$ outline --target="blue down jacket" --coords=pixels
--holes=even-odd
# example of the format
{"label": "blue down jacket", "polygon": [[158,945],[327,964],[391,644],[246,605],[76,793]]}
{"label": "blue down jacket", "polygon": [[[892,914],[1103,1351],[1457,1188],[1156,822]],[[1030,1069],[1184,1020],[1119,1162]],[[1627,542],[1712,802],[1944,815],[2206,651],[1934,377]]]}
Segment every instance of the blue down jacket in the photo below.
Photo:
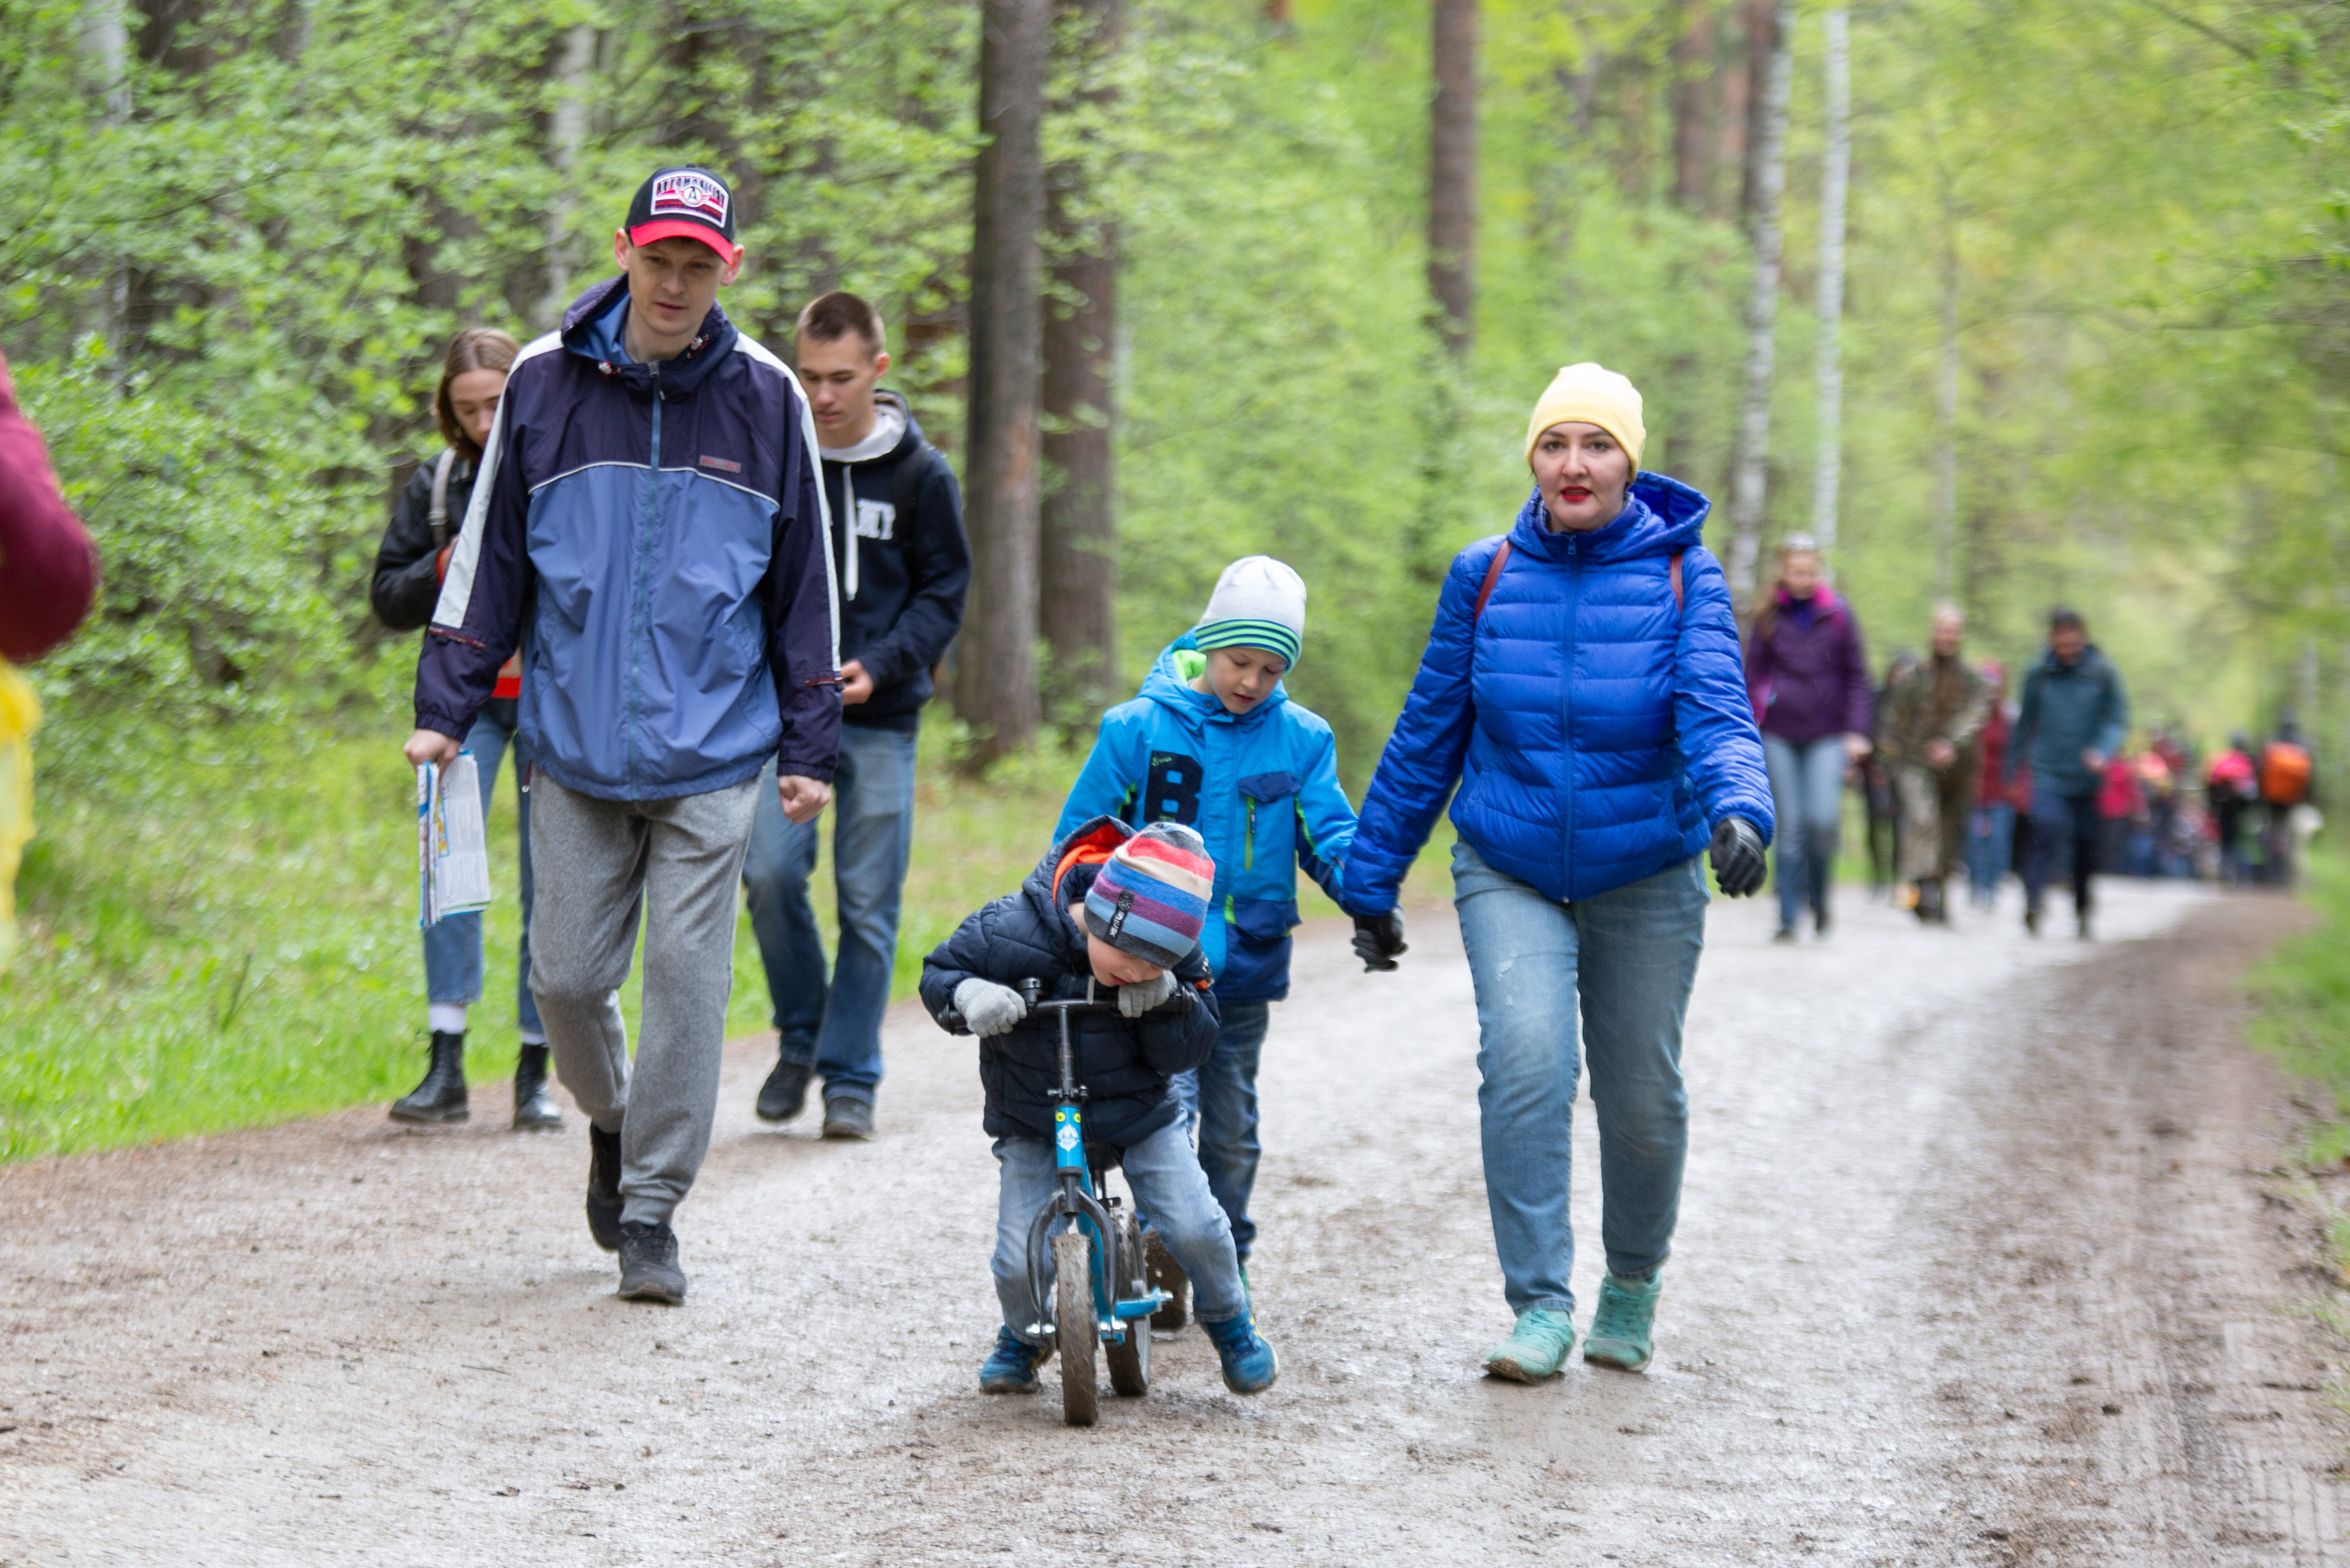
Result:
{"label": "blue down jacket", "polygon": [[1161,653],[1136,698],[1109,710],[1055,828],[1057,840],[1094,816],[1111,815],[1135,827],[1167,819],[1200,830],[1216,867],[1212,918],[1201,936],[1222,1002],[1275,1001],[1288,994],[1291,929],[1298,923],[1295,870],[1301,865],[1334,900],[1343,900],[1343,867],[1356,831],[1356,816],[1336,777],[1334,734],[1325,720],[1290,700],[1282,685],[1248,714],[1234,716],[1215,695],[1195,691],[1188,683],[1204,669],[1205,658],[1187,633]]}
{"label": "blue down jacket", "polygon": [[626,277],[592,287],[567,311],[561,330],[529,344],[514,363],[421,655],[414,700],[417,726],[463,738],[510,652],[523,653],[520,724],[536,765],[567,789],[610,799],[665,799],[721,789],[754,777],[771,757],[784,773],[830,780],[838,747],[837,604],[813,423],[795,375],[713,307],[687,351],[660,364],[636,364],[622,352]]}
{"label": "blue down jacket", "polygon": [[[1696,491],[1667,477],[1640,472],[1621,514],[1592,533],[1550,533],[1538,495],[1529,500],[1507,536],[1513,550],[1480,618],[1474,603],[1502,538],[1483,539],[1459,554],[1447,575],[1420,670],[1369,788],[1347,867],[1347,908],[1365,914],[1388,910],[1457,779],[1451,821],[1487,864],[1561,901],[1586,898],[1636,881],[1700,852],[1724,816],[1743,816],[1769,840],[1774,823],[1761,745],[1744,686],[1738,638],[1722,570],[1698,541],[1711,504]],[[1680,551],[1686,605],[1677,607],[1669,575],[1672,553]]]}
{"label": "blue down jacket", "polygon": [[[1066,906],[1081,903],[1102,863],[1130,830],[1106,817],[1085,825],[1046,855],[1018,890],[982,907],[926,958],[919,994],[935,1019],[952,1006],[954,990],[972,976],[1017,989],[1022,979],[1037,979],[1045,1000],[1084,998],[1092,976],[1086,935],[1067,915]],[[1087,1143],[1098,1164],[1108,1151],[1129,1147],[1173,1123],[1181,1112],[1169,1083],[1172,1076],[1202,1064],[1211,1051],[1221,1025],[1205,961],[1197,947],[1173,971],[1192,997],[1190,1006],[1169,1003],[1131,1021],[1114,1012],[1079,1014],[1071,1021],[1076,1077],[1087,1093],[1083,1113]],[[1058,1084],[1058,1021],[1047,1013],[979,1042],[985,1129],[991,1137],[1049,1140],[1053,1136],[1051,1096]],[[1114,987],[1097,992],[1106,1000],[1116,996]]]}

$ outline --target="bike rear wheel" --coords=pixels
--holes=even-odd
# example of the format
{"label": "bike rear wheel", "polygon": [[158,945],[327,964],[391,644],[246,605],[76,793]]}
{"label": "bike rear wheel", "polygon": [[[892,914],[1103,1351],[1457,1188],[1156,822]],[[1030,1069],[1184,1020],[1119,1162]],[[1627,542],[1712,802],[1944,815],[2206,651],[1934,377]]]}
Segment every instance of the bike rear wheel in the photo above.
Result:
{"label": "bike rear wheel", "polygon": [[1087,1428],[1097,1422],[1098,1401],[1097,1349],[1100,1340],[1094,1313],[1090,1262],[1091,1243],[1081,1231],[1074,1227],[1054,1237],[1055,1347],[1060,1371],[1066,1423]]}
{"label": "bike rear wheel", "polygon": [[[1151,1330],[1149,1319],[1127,1319],[1120,1324],[1125,1342],[1104,1347],[1112,1386],[1118,1396],[1134,1397],[1148,1393],[1150,1370]],[[1115,1282],[1113,1299],[1130,1300],[1144,1294],[1149,1289],[1139,1226],[1129,1210],[1118,1215],[1121,1278]]]}

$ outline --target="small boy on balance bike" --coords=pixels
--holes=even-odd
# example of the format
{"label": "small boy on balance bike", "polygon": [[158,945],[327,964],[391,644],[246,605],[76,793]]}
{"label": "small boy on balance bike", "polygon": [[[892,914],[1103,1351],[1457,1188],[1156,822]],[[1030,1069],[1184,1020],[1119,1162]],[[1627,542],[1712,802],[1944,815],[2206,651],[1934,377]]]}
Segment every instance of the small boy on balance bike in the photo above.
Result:
{"label": "small boy on balance bike", "polygon": [[[1060,1083],[1060,1029],[1070,1028],[1087,1158],[1096,1168],[1122,1163],[1128,1184],[1191,1281],[1196,1315],[1218,1353],[1228,1388],[1253,1394],[1274,1383],[1277,1358],[1254,1328],[1227,1218],[1213,1196],[1188,1137],[1170,1079],[1207,1059],[1220,1026],[1200,942],[1215,869],[1195,831],[1161,823],[1138,832],[1107,816],[1079,826],[1045,857],[1020,889],[978,909],[926,959],[920,994],[934,1017],[949,1027],[956,1017],[980,1038],[985,1121],[1000,1167],[998,1239],[992,1265],[1004,1321],[980,1377],[983,1392],[1032,1392],[1052,1347],[1040,1329],[1046,1314],[1031,1283],[1028,1235],[1037,1211],[1055,1198],[1055,1100]],[[1044,1002],[1080,1001],[1112,987],[1116,1006],[1063,1017],[1032,1007],[1020,987],[1028,981]]]}

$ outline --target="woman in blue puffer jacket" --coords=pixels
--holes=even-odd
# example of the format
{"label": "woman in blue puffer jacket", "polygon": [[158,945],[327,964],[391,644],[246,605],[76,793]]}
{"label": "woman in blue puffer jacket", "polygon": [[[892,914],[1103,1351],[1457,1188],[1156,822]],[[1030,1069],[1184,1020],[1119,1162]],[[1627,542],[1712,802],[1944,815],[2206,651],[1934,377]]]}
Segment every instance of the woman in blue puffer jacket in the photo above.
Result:
{"label": "woman in blue puffer jacket", "polygon": [[1710,503],[1685,484],[1637,470],[1644,435],[1639,393],[1620,375],[1584,363],[1563,369],[1534,409],[1526,441],[1536,488],[1507,535],[1473,544],[1452,562],[1418,677],[1369,789],[1347,868],[1347,901],[1366,961],[1385,965],[1402,948],[1397,891],[1455,783],[1454,896],[1479,1008],[1483,1169],[1514,1333],[1485,1357],[1489,1373],[1529,1383],[1556,1372],[1574,1345],[1569,1177],[1580,1010],[1600,1131],[1607,1270],[1585,1359],[1634,1372],[1648,1364],[1654,1308],[1677,1213],[1688,1118],[1679,1057],[1682,1025],[1703,937],[1708,892],[1698,856],[1710,843],[1717,881],[1732,897],[1758,890],[1773,816],[1760,741],[1747,699],[1731,605],[1719,564],[1698,542]]}

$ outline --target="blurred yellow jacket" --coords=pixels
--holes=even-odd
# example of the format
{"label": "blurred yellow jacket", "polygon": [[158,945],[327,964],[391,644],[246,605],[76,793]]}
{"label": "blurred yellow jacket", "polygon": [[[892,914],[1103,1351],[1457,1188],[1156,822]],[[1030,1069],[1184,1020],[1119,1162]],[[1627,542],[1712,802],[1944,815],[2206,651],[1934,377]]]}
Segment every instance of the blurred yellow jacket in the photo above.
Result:
{"label": "blurred yellow jacket", "polygon": [[14,888],[23,846],[33,836],[31,736],[41,720],[41,705],[28,682],[5,659],[0,659],[0,969],[5,969],[16,945]]}

